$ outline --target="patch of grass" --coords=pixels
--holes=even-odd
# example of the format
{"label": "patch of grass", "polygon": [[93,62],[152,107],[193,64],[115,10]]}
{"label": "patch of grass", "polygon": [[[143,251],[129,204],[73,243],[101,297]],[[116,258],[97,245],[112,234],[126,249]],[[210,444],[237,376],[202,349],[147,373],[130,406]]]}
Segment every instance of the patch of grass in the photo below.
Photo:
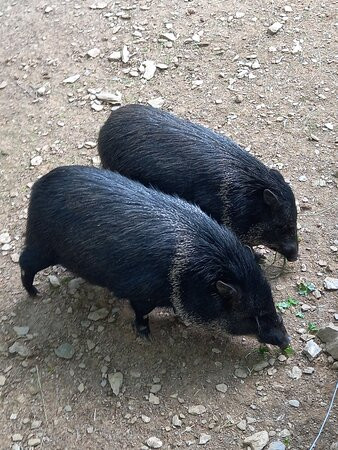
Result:
{"label": "patch of grass", "polygon": [[301,282],[298,287],[298,294],[302,296],[306,296],[310,293],[314,291],[316,289],[314,283],[310,282]]}
{"label": "patch of grass", "polygon": [[291,297],[289,297],[284,301],[280,302],[276,304],[276,306],[279,310],[283,312],[288,309],[299,304],[298,300],[295,299]]}
{"label": "patch of grass", "polygon": [[299,318],[303,319],[304,317],[304,313],[300,311],[299,311],[294,315],[298,318]]}
{"label": "patch of grass", "polygon": [[258,350],[258,351],[260,354],[260,355],[264,356],[270,352],[269,348],[265,345],[261,345]]}
{"label": "patch of grass", "polygon": [[289,345],[288,347],[284,349],[282,353],[286,356],[289,357],[293,356],[295,353],[294,349]]}
{"label": "patch of grass", "polygon": [[317,323],[312,322],[308,322],[308,326],[307,328],[308,332],[312,334],[316,334],[317,333],[319,329],[316,324]]}

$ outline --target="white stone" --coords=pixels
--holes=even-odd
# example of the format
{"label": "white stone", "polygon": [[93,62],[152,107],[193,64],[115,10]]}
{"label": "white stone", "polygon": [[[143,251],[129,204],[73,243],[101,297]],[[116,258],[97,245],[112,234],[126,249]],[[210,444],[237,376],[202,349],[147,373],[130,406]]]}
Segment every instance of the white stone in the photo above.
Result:
{"label": "white stone", "polygon": [[172,425],[175,427],[180,427],[182,426],[182,422],[179,418],[178,415],[174,415],[172,418]]}
{"label": "white stone", "polygon": [[288,401],[290,402],[288,402],[290,406],[297,408],[301,405],[300,404],[298,400],[294,399],[290,400]]}
{"label": "white stone", "polygon": [[155,74],[156,70],[156,65],[154,61],[150,60],[147,60],[143,62],[144,69],[143,78],[146,78],[144,79],[149,80],[153,78]]}
{"label": "white stone", "polygon": [[311,361],[317,357],[321,352],[322,350],[314,340],[309,340],[306,345],[303,351],[304,353],[308,358]]}
{"label": "white stone", "polygon": [[90,9],[102,9],[106,8],[108,4],[107,3],[102,1],[99,1],[89,6]]}
{"label": "white stone", "polygon": [[60,287],[60,282],[57,276],[53,275],[49,275],[48,278],[48,279],[50,283],[53,287]]}
{"label": "white stone", "polygon": [[78,74],[71,76],[63,80],[63,83],[67,84],[71,84],[77,81],[80,77],[80,75]]}
{"label": "white stone", "polygon": [[324,288],[327,290],[338,290],[338,278],[326,277],[324,280]]}
{"label": "white stone", "polygon": [[275,34],[283,28],[283,24],[280,23],[280,22],[276,22],[272,24],[268,29],[269,33],[271,34]]}
{"label": "white stone", "polygon": [[112,93],[104,91],[101,92],[96,94],[96,98],[101,101],[116,105],[117,105],[121,104],[122,98],[122,94],[118,91],[115,92],[117,93]]}
{"label": "white stone", "polygon": [[157,449],[162,447],[163,446],[163,442],[161,440],[154,436],[153,436],[148,439],[147,439],[146,443],[149,448],[153,449]]}
{"label": "white stone", "polygon": [[200,415],[205,413],[206,411],[206,407],[202,405],[193,405],[188,408],[188,413],[192,415]]}
{"label": "white stone", "polygon": [[201,433],[199,440],[199,445],[204,445],[208,442],[210,441],[211,437],[209,434]]}
{"label": "white stone", "polygon": [[112,52],[108,57],[108,60],[111,61],[119,61],[121,59],[122,55],[120,51],[116,51]]}
{"label": "white stone", "polygon": [[87,51],[87,55],[92,58],[96,58],[100,53],[100,49],[98,48],[93,48]]}
{"label": "white stone", "polygon": [[221,384],[217,384],[215,388],[216,388],[217,391],[222,393],[226,393],[228,388],[226,384],[222,383]]}
{"label": "white stone", "polygon": [[100,308],[89,313],[88,318],[89,320],[96,321],[105,319],[109,314],[109,310],[106,308]]}
{"label": "white stone", "polygon": [[11,238],[9,233],[5,232],[5,233],[0,234],[0,244],[7,244],[11,242]]}
{"label": "white stone", "polygon": [[176,40],[177,38],[174,33],[170,32],[166,33],[162,33],[160,36],[160,37],[165,39],[171,42],[177,41]]}
{"label": "white stone", "polygon": [[108,380],[112,390],[115,395],[118,396],[123,383],[123,374],[120,372],[115,372],[117,373],[112,373],[108,374]]}
{"label": "white stone", "polygon": [[41,165],[41,164],[43,160],[41,156],[40,155],[36,155],[38,156],[33,157],[30,162],[31,166],[37,166]]}
{"label": "white stone", "polygon": [[158,98],[149,99],[147,103],[151,106],[155,108],[161,108],[163,106],[164,102],[165,101],[163,97],[156,97]]}
{"label": "white stone", "polygon": [[269,440],[269,436],[268,432],[264,430],[256,433],[244,439],[244,444],[248,445],[252,450],[262,450],[267,444]]}
{"label": "white stone", "polygon": [[124,46],[123,47],[121,53],[121,58],[123,63],[127,63],[129,61],[130,57],[130,53],[126,45]]}

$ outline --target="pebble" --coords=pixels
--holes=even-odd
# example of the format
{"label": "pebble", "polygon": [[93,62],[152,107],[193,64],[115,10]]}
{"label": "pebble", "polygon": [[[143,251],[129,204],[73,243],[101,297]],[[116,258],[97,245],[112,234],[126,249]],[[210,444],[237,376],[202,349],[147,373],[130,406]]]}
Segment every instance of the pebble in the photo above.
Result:
{"label": "pebble", "polygon": [[102,111],[104,107],[103,106],[101,103],[93,102],[91,103],[91,107],[94,111],[98,112]]}
{"label": "pebble", "polygon": [[172,425],[175,427],[181,427],[182,425],[182,420],[177,416],[179,415],[174,415],[172,418]]}
{"label": "pebble", "polygon": [[27,357],[31,356],[32,353],[30,349],[28,349],[25,345],[20,343],[17,341],[8,348],[9,353],[13,354],[17,353],[18,355],[23,357]]}
{"label": "pebble", "polygon": [[47,6],[44,11],[45,14],[47,14],[53,11],[53,7],[49,6]]}
{"label": "pebble", "polygon": [[222,383],[223,384],[217,384],[215,387],[217,391],[222,393],[226,393],[228,389],[227,385]]}
{"label": "pebble", "polygon": [[188,413],[192,415],[201,415],[205,413],[206,411],[206,407],[202,405],[193,405],[188,408]]}
{"label": "pebble", "polygon": [[111,61],[119,61],[121,59],[122,55],[123,54],[119,51],[115,51],[113,52],[108,56],[108,60]]}
{"label": "pebble", "polygon": [[28,326],[14,326],[13,328],[16,334],[21,337],[27,335],[29,331],[30,327]]}
{"label": "pebble", "polygon": [[4,375],[0,375],[0,387],[4,386],[6,381],[6,377]]}
{"label": "pebble", "polygon": [[245,431],[247,427],[247,423],[245,419],[241,420],[238,424],[237,422],[237,429],[238,427],[241,431]]}
{"label": "pebble", "polygon": [[248,374],[248,373],[247,369],[241,368],[237,368],[236,370],[235,368],[234,375],[237,377],[243,379],[247,378]]}
{"label": "pebble", "polygon": [[3,89],[8,85],[7,80],[6,82],[5,80],[1,82],[0,85],[0,89]]}
{"label": "pebble", "polygon": [[81,278],[75,278],[71,280],[70,280],[68,284],[68,289],[70,294],[75,294],[75,293],[80,287],[84,282],[85,281]]}
{"label": "pebble", "polygon": [[143,75],[142,75],[144,79],[149,80],[153,78],[155,74],[156,70],[156,65],[154,61],[150,60],[147,60],[142,63],[143,67],[144,65],[144,70]]}
{"label": "pebble", "polygon": [[102,9],[106,8],[108,4],[106,2],[100,1],[98,2],[97,2],[89,6],[90,9]]}
{"label": "pebble", "polygon": [[152,393],[150,393],[149,396],[149,403],[156,405],[158,405],[160,402],[159,397],[155,395]]}
{"label": "pebble", "polygon": [[63,80],[63,83],[66,84],[72,84],[76,82],[80,77],[80,75],[78,74],[71,76]]}
{"label": "pebble", "polygon": [[162,97],[156,97],[158,98],[149,99],[147,103],[151,106],[155,108],[161,108],[163,106],[164,102],[164,98]]}
{"label": "pebble", "polygon": [[12,437],[12,441],[15,442],[19,442],[23,440],[23,436],[21,434],[17,433],[15,434],[13,434]]}
{"label": "pebble", "polygon": [[151,418],[145,415],[141,415],[141,418],[144,423],[149,423],[151,419],[149,419]]}
{"label": "pebble", "polygon": [[311,362],[314,359],[320,354],[322,350],[320,346],[319,347],[313,339],[308,341],[303,351],[303,352],[307,357]]}
{"label": "pebble", "polygon": [[59,357],[63,359],[70,359],[74,356],[75,352],[75,350],[71,344],[67,343],[64,343],[55,349],[55,354]]}
{"label": "pebble", "polygon": [[262,371],[265,368],[269,366],[269,362],[264,360],[262,361],[261,361],[253,366],[253,370],[256,372]]}
{"label": "pebble", "polygon": [[177,38],[174,33],[170,32],[166,33],[162,33],[159,37],[167,40],[171,42],[175,42]]}
{"label": "pebble", "polygon": [[41,426],[42,422],[41,420],[33,420],[31,424],[31,429],[33,430],[39,428]]}
{"label": "pebble", "polygon": [[298,179],[298,181],[302,182],[306,182],[307,180],[307,179],[306,175],[301,175]]}
{"label": "pebble", "polygon": [[92,58],[96,58],[100,53],[100,49],[98,48],[93,48],[87,51],[87,55]]}
{"label": "pebble", "polygon": [[154,436],[153,436],[148,439],[147,438],[146,444],[149,448],[156,449],[161,448],[163,446],[163,442],[158,438]]}
{"label": "pebble", "polygon": [[17,263],[19,262],[20,255],[17,253],[13,253],[11,256],[11,258],[12,262]]}
{"label": "pebble", "polygon": [[39,445],[40,445],[41,441],[39,438],[30,438],[27,443],[28,443],[29,448],[30,447],[35,447]]}
{"label": "pebble", "polygon": [[327,290],[338,290],[338,278],[336,278],[328,277],[324,279],[324,288]]}
{"label": "pebble", "polygon": [[275,34],[283,28],[283,24],[279,22],[277,22],[273,23],[268,29],[268,32],[271,34]]}
{"label": "pebble", "polygon": [[116,396],[118,396],[123,383],[123,374],[120,372],[115,372],[117,373],[112,373],[108,374],[108,380],[111,388],[113,392]]}
{"label": "pebble", "polygon": [[292,399],[294,400],[289,400],[289,402],[288,402],[290,406],[297,408],[301,405],[300,404],[298,400]]}
{"label": "pebble", "polygon": [[36,155],[38,156],[33,157],[30,162],[30,165],[34,167],[34,166],[38,166],[41,165],[41,164],[43,160],[41,156],[40,155]]}
{"label": "pebble", "polygon": [[60,287],[60,282],[57,276],[53,275],[49,275],[48,278],[48,279],[50,283],[53,287]]}
{"label": "pebble", "polygon": [[267,449],[268,450],[285,450],[286,448],[283,442],[279,441],[272,441]]}
{"label": "pebble", "polygon": [[297,366],[293,366],[291,370],[291,371],[288,372],[289,377],[296,380],[300,379],[302,375],[302,370]]}
{"label": "pebble", "polygon": [[120,92],[112,93],[104,91],[101,92],[96,94],[96,98],[101,101],[109,103],[114,105],[118,105],[121,104],[122,100],[122,95]]}
{"label": "pebble", "polygon": [[91,426],[88,426],[86,430],[88,434],[92,434],[94,430],[95,429]]}
{"label": "pebble", "polygon": [[314,368],[312,367],[307,367],[303,369],[303,373],[308,375],[312,375],[314,372]]}
{"label": "pebble", "polygon": [[7,244],[11,242],[11,238],[9,234],[10,233],[5,232],[5,233],[0,234],[0,244]]}
{"label": "pebble", "polygon": [[161,384],[153,384],[150,389],[150,392],[154,394],[158,393],[161,389],[162,385],[161,387]]}
{"label": "pebble", "polygon": [[204,445],[208,442],[210,441],[211,437],[211,435],[203,433],[202,432],[199,438],[199,445]]}
{"label": "pebble", "polygon": [[130,58],[130,53],[126,45],[124,46],[123,47],[121,53],[121,59],[123,63],[128,63]]}
{"label": "pebble", "polygon": [[106,318],[109,314],[109,310],[105,308],[101,308],[99,309],[98,309],[89,313],[88,318],[89,320],[96,321],[102,320]]}
{"label": "pebble", "polygon": [[252,450],[262,450],[267,444],[269,440],[269,436],[268,432],[264,430],[256,433],[244,439],[244,444],[248,445]]}

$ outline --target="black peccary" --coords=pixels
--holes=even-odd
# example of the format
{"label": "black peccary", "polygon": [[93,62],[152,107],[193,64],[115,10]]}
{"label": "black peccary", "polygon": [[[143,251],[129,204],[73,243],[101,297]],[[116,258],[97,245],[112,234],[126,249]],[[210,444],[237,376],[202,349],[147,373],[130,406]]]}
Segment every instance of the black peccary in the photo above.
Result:
{"label": "black peccary", "polygon": [[293,192],[277,170],[270,169],[231,140],[204,127],[149,106],[139,105],[127,105],[113,112],[100,130],[98,142],[98,147],[103,167],[118,172],[147,186],[152,186],[168,194],[175,194],[199,206],[205,212],[220,223],[228,226],[239,236],[242,242],[252,246],[263,244],[281,253],[290,261],[296,260],[298,253],[297,228],[297,212]]}
{"label": "black peccary", "polygon": [[135,326],[138,332],[146,336],[149,332],[147,315],[156,307],[173,307],[179,315],[197,323],[218,325],[231,334],[240,335],[256,335],[261,342],[286,347],[289,341],[283,322],[275,309],[270,287],[250,249],[244,247],[233,233],[210,218],[196,206],[185,201],[146,187],[119,174],[104,170],[79,166],[70,166],[55,169],[37,181],[33,187],[29,207],[25,247],[20,257],[22,282],[29,294],[34,295],[38,292],[33,285],[34,274],[48,266],[60,264],[91,283],[107,288],[120,298],[128,298],[136,316]]}

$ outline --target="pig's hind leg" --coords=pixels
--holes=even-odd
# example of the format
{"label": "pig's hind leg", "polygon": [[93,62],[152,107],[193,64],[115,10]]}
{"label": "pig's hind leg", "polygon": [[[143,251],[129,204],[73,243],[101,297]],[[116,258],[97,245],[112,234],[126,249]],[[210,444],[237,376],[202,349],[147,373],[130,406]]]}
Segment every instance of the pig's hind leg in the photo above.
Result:
{"label": "pig's hind leg", "polygon": [[131,301],[131,305],[134,311],[135,315],[134,328],[138,336],[139,336],[146,339],[150,339],[150,334],[149,319],[148,314],[154,309],[154,305],[147,305],[147,307],[144,307],[144,304],[141,308],[136,302]]}
{"label": "pig's hind leg", "polygon": [[55,264],[50,256],[46,256],[40,251],[32,248],[26,247],[21,254],[19,261],[20,266],[21,270],[21,277],[22,283],[24,287],[30,296],[35,296],[38,294],[38,290],[33,286],[34,276],[35,278],[36,273],[50,266]]}

